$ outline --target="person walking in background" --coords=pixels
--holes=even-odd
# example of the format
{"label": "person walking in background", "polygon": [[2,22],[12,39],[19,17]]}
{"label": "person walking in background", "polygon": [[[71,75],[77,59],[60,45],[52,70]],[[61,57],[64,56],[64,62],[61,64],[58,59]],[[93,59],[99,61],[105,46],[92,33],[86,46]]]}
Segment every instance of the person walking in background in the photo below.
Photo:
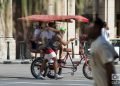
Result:
{"label": "person walking in background", "polygon": [[42,23],[40,21],[38,24],[37,22],[34,26],[33,38],[31,39],[34,41],[38,41],[40,37],[39,37],[42,31],[42,26],[41,28]]}
{"label": "person walking in background", "polygon": [[92,70],[93,78],[95,82],[95,86],[113,86],[112,81],[112,74],[115,74],[116,73],[115,70],[113,63],[115,55],[116,57],[117,55],[112,45],[106,41],[105,37],[102,36],[101,29],[102,29],[104,24],[102,20],[98,18],[95,18],[97,19],[93,22],[95,23],[90,24],[88,28],[88,34],[89,40],[93,40],[92,41],[91,45],[90,50],[91,48],[90,53],[90,63]]}
{"label": "person walking in background", "polygon": [[30,39],[30,44],[29,44],[31,51],[34,51],[39,49],[38,46],[38,41],[41,41],[40,35],[42,31],[41,23],[42,24],[41,22],[36,22],[38,23],[35,23],[34,27],[33,25],[34,31],[31,38]]}
{"label": "person walking in background", "polygon": [[106,22],[103,22],[102,34],[103,38],[104,36],[105,38],[109,43],[110,41],[109,36],[110,38],[109,28]]}

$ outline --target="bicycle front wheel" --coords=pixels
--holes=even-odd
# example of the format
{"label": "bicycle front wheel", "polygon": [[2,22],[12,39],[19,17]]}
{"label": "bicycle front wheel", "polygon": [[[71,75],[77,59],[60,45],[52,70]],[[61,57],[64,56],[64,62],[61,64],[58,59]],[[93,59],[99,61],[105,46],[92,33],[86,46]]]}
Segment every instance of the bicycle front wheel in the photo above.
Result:
{"label": "bicycle front wheel", "polygon": [[91,68],[89,64],[89,60],[88,59],[87,63],[84,63],[82,71],[83,71],[84,76],[88,79],[92,80],[93,79],[92,74]]}
{"label": "bicycle front wheel", "polygon": [[[43,62],[43,57],[39,57],[35,59],[31,64],[31,73],[33,76],[34,77],[37,79],[39,79],[40,74],[40,70]],[[45,77],[47,74],[47,69],[44,69],[43,73],[41,74]]]}

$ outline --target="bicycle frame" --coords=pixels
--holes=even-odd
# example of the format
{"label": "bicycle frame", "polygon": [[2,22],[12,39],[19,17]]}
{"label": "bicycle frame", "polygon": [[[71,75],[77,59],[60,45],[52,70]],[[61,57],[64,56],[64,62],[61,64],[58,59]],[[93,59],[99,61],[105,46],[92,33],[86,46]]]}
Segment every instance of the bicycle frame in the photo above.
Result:
{"label": "bicycle frame", "polygon": [[[82,60],[84,60],[86,64],[89,64],[87,63],[88,59],[87,56],[84,53],[83,55],[75,54],[75,55],[79,55],[81,59],[79,61],[74,61],[72,60],[72,57],[68,51],[63,60],[66,62],[69,57],[72,64],[72,65],[69,66],[69,67],[66,66],[61,66],[62,68],[73,68],[73,67],[76,67],[79,66],[79,64],[81,64]],[[70,66],[71,66],[71,67]]]}
{"label": "bicycle frame", "polygon": [[[64,60],[65,64],[68,58],[69,58],[71,63],[73,64],[71,65],[66,66],[66,63],[64,66],[60,65],[61,68],[69,68],[73,69],[73,72],[75,72],[74,68],[75,69],[77,70],[77,65],[78,67],[81,63],[83,59],[85,62],[85,64],[89,65],[88,64],[88,59],[85,53],[81,54],[74,54],[73,46],[73,42],[72,44],[72,57],[71,54],[68,52],[66,52],[66,54],[63,60]],[[79,55],[80,58],[82,58],[78,61],[73,61],[72,58],[74,58],[74,55]],[[85,46],[85,45],[84,44],[84,46]]]}
{"label": "bicycle frame", "polygon": [[59,67],[66,68],[71,68],[75,67],[75,66],[73,62],[72,57],[71,57],[69,52],[67,52],[67,54],[65,56],[63,60],[64,60],[66,64],[67,59],[70,58],[70,60],[72,64],[73,65],[65,66],[61,66]]}

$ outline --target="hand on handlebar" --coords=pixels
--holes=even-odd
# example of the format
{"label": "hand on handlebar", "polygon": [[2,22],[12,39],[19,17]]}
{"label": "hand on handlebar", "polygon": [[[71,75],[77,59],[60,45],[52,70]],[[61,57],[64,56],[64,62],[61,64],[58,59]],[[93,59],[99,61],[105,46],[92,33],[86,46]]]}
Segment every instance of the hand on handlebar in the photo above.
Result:
{"label": "hand on handlebar", "polygon": [[70,41],[73,41],[77,38],[70,38]]}

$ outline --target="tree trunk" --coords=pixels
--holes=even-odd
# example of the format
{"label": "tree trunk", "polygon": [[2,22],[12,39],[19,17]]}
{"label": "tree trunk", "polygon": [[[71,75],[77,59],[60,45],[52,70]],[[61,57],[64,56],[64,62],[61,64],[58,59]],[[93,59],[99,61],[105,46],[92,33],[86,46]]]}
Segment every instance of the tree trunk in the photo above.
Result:
{"label": "tree trunk", "polygon": [[5,41],[5,37],[4,39],[5,35],[5,29],[4,16],[4,7],[5,9],[4,5],[4,1],[2,0],[0,0],[0,55],[2,58],[5,54],[4,50],[5,51],[6,51],[5,46],[6,48]]}
{"label": "tree trunk", "polygon": [[4,1],[6,0],[0,0],[0,37],[5,37],[5,25],[4,16],[5,18],[4,14],[5,10],[4,12],[5,6],[5,2]]}
{"label": "tree trunk", "polygon": [[13,26],[12,21],[12,1],[11,0],[7,0],[5,3],[5,29],[6,27],[5,32],[5,36],[8,37],[13,37],[13,31],[12,24]]}
{"label": "tree trunk", "polygon": [[[13,35],[13,31],[12,24],[13,26],[12,21],[12,0],[0,0],[0,54],[2,55],[0,55],[2,59],[7,60],[11,60],[15,59],[15,55],[16,53],[15,50],[16,52],[15,42],[13,38],[12,39]],[[8,41],[9,43],[9,52],[8,49]]]}
{"label": "tree trunk", "polygon": [[76,0],[75,7],[76,5],[76,11],[77,15],[79,15],[83,14],[84,6],[84,4],[85,0]]}
{"label": "tree trunk", "polygon": [[[27,8],[27,0],[22,0],[22,16],[27,16],[28,15]],[[27,39],[27,34],[28,30],[27,25],[28,23],[24,21],[22,23],[23,25],[24,37],[25,42]]]}
{"label": "tree trunk", "polygon": [[34,0],[29,0],[28,3],[28,15],[31,15],[32,13],[33,3],[32,5],[33,1]]}

